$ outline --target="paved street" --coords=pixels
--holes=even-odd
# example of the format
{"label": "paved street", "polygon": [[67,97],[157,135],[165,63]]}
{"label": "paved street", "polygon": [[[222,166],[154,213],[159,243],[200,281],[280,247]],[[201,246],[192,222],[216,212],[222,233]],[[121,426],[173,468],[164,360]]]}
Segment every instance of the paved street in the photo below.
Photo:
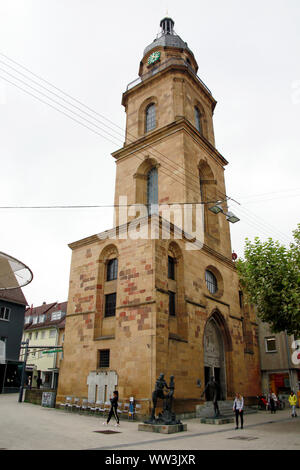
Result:
{"label": "paved street", "polygon": [[[198,419],[184,420],[188,428],[187,432],[170,435],[165,435],[138,431],[138,423],[121,420],[120,428],[114,427],[114,420],[109,428],[102,425],[103,418],[92,416],[85,416],[27,403],[18,403],[18,394],[0,394],[0,449],[17,450],[135,450],[233,450],[237,449],[258,450],[300,450],[300,413],[298,408],[298,418],[291,418],[289,409],[280,411],[273,415],[264,411],[245,416],[245,425],[244,430],[235,430],[233,424],[217,425],[200,424]],[[114,434],[102,434],[94,431],[100,431],[107,429],[119,432]]]}

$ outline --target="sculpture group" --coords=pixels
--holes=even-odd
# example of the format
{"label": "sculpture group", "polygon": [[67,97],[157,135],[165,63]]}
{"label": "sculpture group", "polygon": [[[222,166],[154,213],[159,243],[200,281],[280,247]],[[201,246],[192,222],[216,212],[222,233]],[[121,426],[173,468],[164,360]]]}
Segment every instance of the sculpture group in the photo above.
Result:
{"label": "sculpture group", "polygon": [[[163,372],[161,373],[156,381],[155,388],[152,394],[152,401],[153,405],[150,419],[144,423],[157,424],[181,424],[180,420],[176,420],[176,416],[172,409],[175,386],[174,377],[175,376],[171,375],[169,385],[165,381]],[[158,399],[163,399],[163,410],[156,419],[155,414]],[[165,388],[167,392],[165,394]]]}

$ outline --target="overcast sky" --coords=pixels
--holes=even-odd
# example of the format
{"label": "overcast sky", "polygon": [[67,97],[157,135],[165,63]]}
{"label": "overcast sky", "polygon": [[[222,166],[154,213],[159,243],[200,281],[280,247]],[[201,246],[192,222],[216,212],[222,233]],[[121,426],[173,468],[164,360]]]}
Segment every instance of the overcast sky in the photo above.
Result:
{"label": "overcast sky", "polygon": [[[3,71],[25,80],[6,64],[30,75],[7,58],[12,59],[88,106],[122,128],[125,124],[125,113],[120,101],[128,83],[136,78],[144,49],[158,35],[160,21],[167,13],[175,20],[175,30],[193,52],[199,66],[198,75],[210,89],[218,103],[213,116],[217,150],[230,162],[225,172],[227,194],[242,204],[232,203],[230,209],[240,217],[241,221],[231,226],[232,248],[242,257],[245,237],[265,239],[269,236],[287,245],[299,220],[300,184],[299,180],[300,64],[300,0],[263,0],[157,1],[146,2],[134,0],[107,2],[96,0],[0,0],[0,52],[8,57],[0,56],[0,76],[17,84],[31,93],[36,93]],[[114,203],[115,163],[110,154],[123,145],[123,136],[112,143],[0,78],[0,143],[1,167],[0,206],[23,205],[89,205]],[[71,255],[68,243],[111,228],[113,221],[111,208],[99,209],[1,210],[0,250],[20,259],[32,269],[35,280],[23,290],[29,304],[67,300]]]}

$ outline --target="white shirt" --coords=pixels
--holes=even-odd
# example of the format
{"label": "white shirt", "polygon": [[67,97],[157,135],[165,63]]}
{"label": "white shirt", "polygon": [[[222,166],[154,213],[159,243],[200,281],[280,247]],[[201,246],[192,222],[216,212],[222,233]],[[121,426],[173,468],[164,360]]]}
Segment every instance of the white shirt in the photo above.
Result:
{"label": "white shirt", "polygon": [[233,409],[243,410],[244,402],[244,400],[242,396],[239,400],[239,398],[235,398],[233,406]]}

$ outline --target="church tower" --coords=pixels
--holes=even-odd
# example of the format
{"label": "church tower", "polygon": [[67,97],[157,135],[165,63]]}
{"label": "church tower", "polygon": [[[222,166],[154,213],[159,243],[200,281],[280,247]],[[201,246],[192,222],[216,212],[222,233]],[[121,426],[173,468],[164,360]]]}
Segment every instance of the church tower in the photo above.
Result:
{"label": "church tower", "polygon": [[[61,366],[57,401],[68,395],[88,396],[90,401],[106,400],[116,387],[121,401],[126,403],[132,395],[146,415],[150,413],[152,390],[160,373],[168,380],[171,375],[175,376],[175,412],[194,412],[208,378],[213,375],[220,384],[223,399],[231,398],[237,390],[247,397],[259,394],[260,380],[256,319],[253,311],[243,304],[238,278],[232,257],[229,223],[225,214],[227,209],[224,168],[228,163],[215,147],[213,114],[216,103],[211,92],[197,75],[198,65],[193,53],[188,46],[174,31],[174,21],[167,17],[160,22],[161,33],[144,51],[139,67],[139,77],[128,85],[121,100],[126,112],[126,132],[124,146],[112,154],[116,161],[115,209],[115,228],[70,244],[72,252],[68,306],[65,334],[64,357]],[[188,235],[200,219],[194,212],[191,226],[185,231],[185,211],[201,207],[201,238],[199,243],[192,247]],[[170,214],[170,230],[166,234],[163,208],[175,206],[179,212]],[[216,214],[209,210],[217,202],[224,211]]]}

